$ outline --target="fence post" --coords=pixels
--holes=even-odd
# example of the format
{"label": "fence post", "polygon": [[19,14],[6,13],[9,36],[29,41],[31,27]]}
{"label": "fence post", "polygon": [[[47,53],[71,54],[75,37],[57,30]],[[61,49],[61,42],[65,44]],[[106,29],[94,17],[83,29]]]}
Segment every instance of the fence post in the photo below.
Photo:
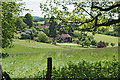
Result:
{"label": "fence post", "polygon": [[[5,72],[2,73],[2,76],[4,76],[6,80],[11,80],[11,78],[9,77],[9,75]],[[4,78],[2,77],[2,78]],[[3,80],[5,80],[3,79]]]}
{"label": "fence post", "polygon": [[0,80],[2,80],[2,69],[0,64]]}
{"label": "fence post", "polygon": [[51,80],[52,68],[52,58],[50,57],[48,58],[47,59],[47,71],[46,80]]}

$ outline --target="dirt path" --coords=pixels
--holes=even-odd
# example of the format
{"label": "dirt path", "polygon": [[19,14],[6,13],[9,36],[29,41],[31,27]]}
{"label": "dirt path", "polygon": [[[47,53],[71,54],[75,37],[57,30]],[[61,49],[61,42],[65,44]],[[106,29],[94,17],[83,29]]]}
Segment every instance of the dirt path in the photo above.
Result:
{"label": "dirt path", "polygon": [[56,43],[59,45],[74,45],[78,46],[78,44],[70,43]]}

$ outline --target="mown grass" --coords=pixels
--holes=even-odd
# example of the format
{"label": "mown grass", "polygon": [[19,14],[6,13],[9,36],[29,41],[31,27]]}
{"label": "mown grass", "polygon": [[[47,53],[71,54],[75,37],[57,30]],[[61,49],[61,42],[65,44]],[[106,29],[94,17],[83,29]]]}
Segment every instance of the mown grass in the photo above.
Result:
{"label": "mown grass", "polygon": [[[118,39],[119,37],[110,36],[101,34],[96,34],[92,37],[98,42],[100,41],[109,42],[109,45],[108,47],[111,47],[110,43],[111,45],[111,43],[115,43],[115,46],[118,46]],[[90,32],[86,32],[88,35],[92,35],[92,33]],[[74,40],[79,40],[76,38],[74,38]],[[80,31],[75,31],[78,32],[80,33]]]}
{"label": "mown grass", "polygon": [[110,46],[111,43],[115,43],[115,46],[118,46],[118,39],[119,37],[108,36],[106,35],[99,34],[95,34],[94,39],[97,41],[102,41],[109,42],[109,46],[110,48],[111,44]]}
{"label": "mown grass", "polygon": [[[82,49],[81,47],[67,46],[56,46],[51,44],[39,43],[38,42],[32,43],[26,43],[26,40],[14,40],[16,41],[14,47],[10,49],[6,49],[4,50],[10,54],[9,57],[5,58],[2,59],[2,67],[3,71],[7,71],[9,74],[11,78],[16,78],[27,77],[34,74],[38,71],[43,71],[41,70],[46,69],[47,63],[47,59],[48,57],[52,57],[53,61],[53,66],[59,67],[60,66],[66,65],[69,61],[71,61],[75,63],[81,62],[80,61],[83,59],[87,61],[92,62],[100,61],[105,59],[108,60],[112,60],[113,55],[118,56],[118,47],[101,48],[99,49],[95,48],[91,49],[86,48]],[[37,43],[36,45],[34,44]],[[40,46],[39,48],[37,47]]]}

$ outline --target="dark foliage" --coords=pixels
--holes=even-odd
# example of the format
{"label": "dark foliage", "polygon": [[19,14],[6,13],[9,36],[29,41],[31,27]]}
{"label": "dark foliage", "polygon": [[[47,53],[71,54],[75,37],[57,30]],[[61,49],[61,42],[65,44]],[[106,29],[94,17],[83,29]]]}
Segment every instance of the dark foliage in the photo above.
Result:
{"label": "dark foliage", "polygon": [[97,45],[97,48],[102,48],[106,47],[104,42],[100,41]]}

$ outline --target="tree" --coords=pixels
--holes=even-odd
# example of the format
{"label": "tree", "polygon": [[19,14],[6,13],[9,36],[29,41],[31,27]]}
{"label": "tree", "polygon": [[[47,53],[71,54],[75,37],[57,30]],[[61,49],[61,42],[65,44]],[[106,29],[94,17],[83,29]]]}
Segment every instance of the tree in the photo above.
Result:
{"label": "tree", "polygon": [[48,37],[45,33],[41,32],[38,34],[38,36],[35,40],[39,42],[49,42],[49,38]]}
{"label": "tree", "polygon": [[19,6],[24,5],[22,3],[10,2],[3,2],[1,3],[2,7],[1,10],[2,8],[1,14],[2,18],[1,16],[2,24],[2,48],[11,47],[13,46],[12,43],[14,36],[15,30],[16,32],[16,27],[14,23],[16,20],[15,16],[20,14],[18,13],[21,12],[23,9]]}
{"label": "tree", "polygon": [[15,23],[16,29],[17,30],[23,31],[27,29],[28,29],[28,28],[27,24],[24,23],[22,18],[18,17],[17,18],[17,19]]}
{"label": "tree", "polygon": [[43,21],[45,20],[41,17],[35,16],[33,16],[33,22],[38,22]]}
{"label": "tree", "polygon": [[112,48],[114,45],[115,47],[115,43],[111,43]]}
{"label": "tree", "polygon": [[[45,13],[45,17],[48,17],[53,15],[61,21],[65,23],[69,23],[78,24],[78,29],[83,30],[91,30],[89,29],[96,31],[98,27],[103,26],[109,26],[113,24],[117,24],[120,23],[120,17],[117,16],[120,16],[120,10],[119,12],[120,3],[118,2],[103,2],[99,0],[100,1],[94,2],[89,2],[89,0],[84,1],[86,2],[81,2],[78,0],[72,0],[72,2],[69,0],[65,1],[67,0],[48,0],[47,3],[49,3],[49,8],[48,5],[40,3],[40,7],[43,12]],[[76,7],[70,12],[68,6],[69,5]],[[59,9],[58,6],[62,7],[62,10]],[[56,6],[53,6],[53,4],[56,4]],[[117,19],[114,19],[115,18]]]}
{"label": "tree", "polygon": [[92,40],[91,43],[94,47],[95,46],[97,45],[97,42],[94,40]]}
{"label": "tree", "polygon": [[43,28],[43,32],[48,36],[49,36],[49,29],[47,28]]}
{"label": "tree", "polygon": [[24,18],[25,18],[24,21],[29,27],[30,29],[33,25],[33,18],[30,13],[27,13]]}
{"label": "tree", "polygon": [[49,20],[47,19],[45,19],[44,24],[45,25],[49,23]]}
{"label": "tree", "polygon": [[53,15],[50,19],[50,20],[49,24],[50,22],[49,33],[50,36],[55,38],[57,34],[56,32],[56,28],[57,22],[55,21],[55,17]]}

